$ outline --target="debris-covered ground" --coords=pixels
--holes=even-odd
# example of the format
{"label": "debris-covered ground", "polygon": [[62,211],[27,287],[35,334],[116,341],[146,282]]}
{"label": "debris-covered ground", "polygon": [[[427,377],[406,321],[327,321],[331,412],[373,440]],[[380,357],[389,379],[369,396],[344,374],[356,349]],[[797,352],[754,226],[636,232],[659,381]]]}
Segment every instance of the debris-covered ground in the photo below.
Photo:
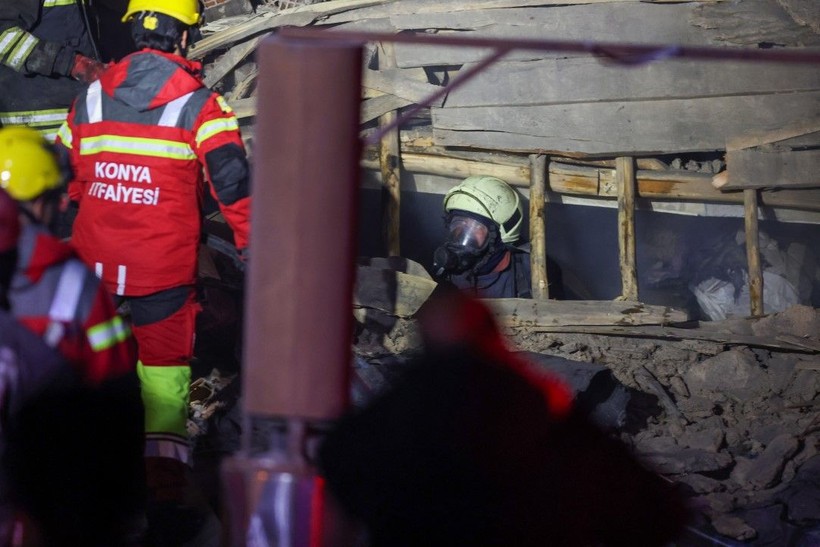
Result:
{"label": "debris-covered ground", "polygon": [[[799,305],[757,319],[732,319],[673,326],[646,325],[566,327],[506,327],[511,347],[526,353],[536,366],[566,376],[604,425],[633,449],[646,464],[680,486],[689,496],[699,518],[679,545],[820,546],[820,321],[818,308]],[[217,467],[221,459],[240,448],[240,359],[235,347],[240,335],[241,287],[224,256],[217,253],[211,267],[212,277],[203,279],[204,312],[200,318],[197,359],[194,365],[190,430],[195,439],[200,481],[217,505],[219,494]],[[378,290],[365,293],[360,289],[357,296],[351,400],[357,406],[388,385],[406,362],[420,350],[420,338],[412,311],[425,294],[412,293],[399,314],[367,307],[364,297],[379,301]]]}
{"label": "debris-covered ground", "polygon": [[[690,330],[691,338],[682,337],[677,329],[674,336],[648,335],[649,328],[622,335],[562,332],[536,332],[527,328],[509,329],[511,345],[534,356],[561,357],[585,367],[590,363],[606,367],[629,396],[625,418],[615,432],[646,464],[687,491],[698,516],[682,545],[820,545],[820,411],[820,314],[814,307],[796,306],[762,318],[705,322]],[[412,320],[397,319],[387,332],[361,331],[356,348],[354,395],[361,399],[390,383],[391,375],[414,350],[417,338]],[[612,403],[611,395],[598,397]]]}

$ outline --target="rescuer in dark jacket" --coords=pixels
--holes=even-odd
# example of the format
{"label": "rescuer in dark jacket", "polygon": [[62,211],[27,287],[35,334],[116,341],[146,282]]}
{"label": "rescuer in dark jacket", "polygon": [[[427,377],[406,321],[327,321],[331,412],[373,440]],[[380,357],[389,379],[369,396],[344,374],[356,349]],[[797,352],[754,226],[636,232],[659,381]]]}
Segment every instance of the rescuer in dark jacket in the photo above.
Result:
{"label": "rescuer in dark jacket", "polygon": [[497,178],[488,176],[471,176],[450,190],[444,197],[445,223],[448,233],[447,240],[434,253],[434,276],[446,280],[475,296],[483,298],[531,298],[531,273],[529,252],[514,245],[519,241],[524,218],[520,195],[505,182]]}
{"label": "rescuer in dark jacket", "polygon": [[0,126],[28,125],[41,131],[48,140],[53,141],[57,131],[64,120],[71,102],[86,85],[98,77],[103,68],[91,31],[86,0],[10,0],[0,2],[0,90]]}

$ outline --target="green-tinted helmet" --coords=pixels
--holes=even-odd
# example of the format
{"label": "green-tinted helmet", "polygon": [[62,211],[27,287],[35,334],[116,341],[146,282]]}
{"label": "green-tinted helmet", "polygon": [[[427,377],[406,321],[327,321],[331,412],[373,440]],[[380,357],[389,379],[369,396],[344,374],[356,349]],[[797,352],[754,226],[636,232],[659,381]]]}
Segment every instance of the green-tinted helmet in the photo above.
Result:
{"label": "green-tinted helmet", "polygon": [[458,185],[452,188],[445,196],[443,204],[445,211],[460,210],[467,211],[493,220],[499,227],[501,239],[504,243],[514,243],[519,239],[523,220],[523,213],[520,195],[512,187],[502,180],[492,176],[472,176],[467,178]]}

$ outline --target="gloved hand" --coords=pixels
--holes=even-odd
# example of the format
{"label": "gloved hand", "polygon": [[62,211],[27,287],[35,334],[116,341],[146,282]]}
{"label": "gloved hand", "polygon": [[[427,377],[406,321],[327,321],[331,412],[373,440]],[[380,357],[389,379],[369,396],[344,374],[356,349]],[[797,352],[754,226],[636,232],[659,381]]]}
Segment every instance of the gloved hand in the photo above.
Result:
{"label": "gloved hand", "polygon": [[70,76],[77,80],[87,83],[90,83],[97,80],[106,69],[106,65],[100,62],[85,56],[78,53],[75,55],[73,64],[70,72]]}

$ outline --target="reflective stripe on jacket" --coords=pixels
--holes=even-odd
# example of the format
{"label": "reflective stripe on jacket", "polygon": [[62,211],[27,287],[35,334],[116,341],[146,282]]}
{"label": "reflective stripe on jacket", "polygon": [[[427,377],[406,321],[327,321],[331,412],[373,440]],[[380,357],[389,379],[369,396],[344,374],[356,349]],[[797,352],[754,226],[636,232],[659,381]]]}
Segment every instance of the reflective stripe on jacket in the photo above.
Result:
{"label": "reflective stripe on jacket", "polygon": [[248,168],[237,119],[222,97],[204,87],[198,74],[200,63],[190,62],[181,57],[152,50],[144,50],[128,56],[110,68],[78,98],[58,136],[58,142],[70,150],[75,176],[69,195],[80,204],[71,241],[85,261],[93,266],[113,294],[139,297],[172,287],[194,284],[201,225],[201,208],[204,192],[209,189],[234,233],[237,247],[244,248],[247,244],[249,223]]}
{"label": "reflective stripe on jacket", "polygon": [[54,72],[56,59],[61,58],[60,64],[70,67],[63,61],[78,53],[95,59],[95,48],[86,25],[79,0],[14,0],[0,3],[0,87],[4,91],[0,96],[0,126],[15,125],[29,125],[41,131],[48,139],[53,141],[72,101],[86,85],[66,75]]}
{"label": "reflective stripe on jacket", "polygon": [[18,244],[18,267],[12,282],[9,298],[13,313],[19,321],[43,339],[48,345],[57,349],[78,371],[85,380],[93,384],[134,371],[136,364],[136,347],[128,325],[115,310],[113,302],[101,282],[75,255],[71,247],[55,238],[39,227],[26,226],[21,234]]}

